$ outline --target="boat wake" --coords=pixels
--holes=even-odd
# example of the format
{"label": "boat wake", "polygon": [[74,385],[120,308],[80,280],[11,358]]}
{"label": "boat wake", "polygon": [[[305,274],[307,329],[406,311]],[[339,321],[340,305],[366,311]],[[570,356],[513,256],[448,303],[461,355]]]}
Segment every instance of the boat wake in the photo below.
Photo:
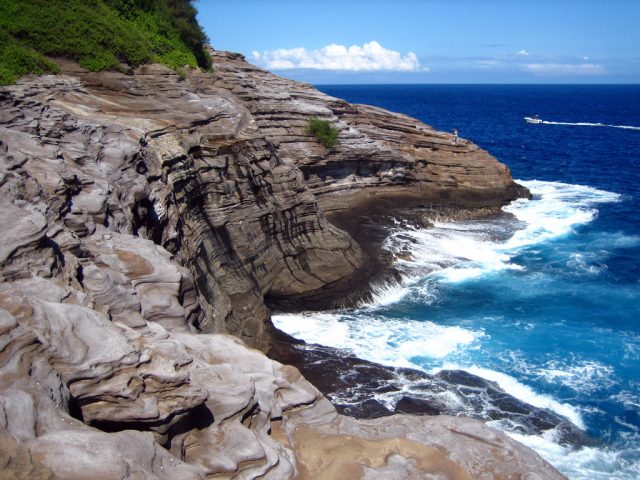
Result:
{"label": "boat wake", "polygon": [[591,127],[604,127],[621,129],[632,130],[640,130],[640,127],[636,126],[618,125],[614,125],[601,123],[581,122],[558,122],[542,120],[539,122],[533,122],[538,123],[550,125],[580,126]]}

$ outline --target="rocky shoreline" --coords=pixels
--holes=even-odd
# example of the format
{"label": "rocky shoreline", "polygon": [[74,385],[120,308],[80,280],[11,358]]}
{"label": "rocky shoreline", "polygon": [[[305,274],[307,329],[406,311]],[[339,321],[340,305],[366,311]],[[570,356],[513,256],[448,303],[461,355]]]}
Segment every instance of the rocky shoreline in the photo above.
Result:
{"label": "rocky shoreline", "polygon": [[[492,208],[528,193],[512,181],[507,168],[469,141],[454,145],[449,136],[405,116],[328,97],[309,86],[283,79],[250,65],[238,54],[214,51],[214,73],[189,72],[184,79],[164,67],[152,65],[95,73],[60,59],[62,75],[30,76],[0,90],[0,456],[1,478],[121,479],[126,478],[345,478],[425,478],[564,478],[530,449],[470,418],[400,415],[367,420],[343,416],[297,369],[266,358],[274,340],[267,303],[310,301],[320,291],[318,305],[327,304],[343,288],[380,270],[370,265],[373,250],[349,228],[348,213],[374,204],[383,211],[389,203],[437,208]],[[338,146],[328,150],[305,131],[311,116],[328,120],[340,130]]]}
{"label": "rocky shoreline", "polygon": [[276,329],[270,357],[282,363],[294,366],[331,401],[339,413],[357,418],[371,419],[398,414],[467,416],[485,421],[496,421],[502,424],[506,430],[525,435],[541,435],[553,429],[558,443],[573,448],[598,445],[598,442],[570,422],[553,412],[527,404],[506,393],[495,383],[461,370],[442,370],[434,376],[415,369],[390,367],[361,359],[348,352],[327,346],[308,344]]}

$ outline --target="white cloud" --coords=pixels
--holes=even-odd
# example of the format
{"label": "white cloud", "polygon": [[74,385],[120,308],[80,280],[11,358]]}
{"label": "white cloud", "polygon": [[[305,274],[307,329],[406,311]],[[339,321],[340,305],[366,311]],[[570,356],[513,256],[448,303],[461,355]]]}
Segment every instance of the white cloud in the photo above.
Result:
{"label": "white cloud", "polygon": [[525,50],[523,49],[517,52],[518,57],[519,56],[529,56],[529,53]]}
{"label": "white cloud", "polygon": [[605,69],[602,65],[596,64],[569,64],[547,63],[539,63],[535,64],[529,64],[523,65],[523,69],[537,75],[601,75],[606,73]]}
{"label": "white cloud", "polygon": [[[476,60],[472,62],[469,66],[479,69],[489,69],[502,68],[504,65],[502,61],[491,59],[484,59],[480,60]],[[464,66],[467,66],[466,62]]]}
{"label": "white cloud", "polygon": [[377,41],[371,41],[361,46],[355,45],[348,47],[336,44],[332,44],[316,50],[308,50],[304,48],[280,49],[265,51],[261,53],[256,51],[252,52],[253,58],[267,68],[276,70],[295,69],[308,69],[354,71],[399,71],[408,72],[429,70],[422,67],[415,53],[409,52],[403,56],[398,52],[384,48]]}

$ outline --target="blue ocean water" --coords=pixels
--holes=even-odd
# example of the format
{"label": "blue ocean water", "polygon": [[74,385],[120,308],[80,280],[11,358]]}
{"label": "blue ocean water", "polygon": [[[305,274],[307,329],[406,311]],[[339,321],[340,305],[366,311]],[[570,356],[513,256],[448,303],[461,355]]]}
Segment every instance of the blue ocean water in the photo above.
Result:
{"label": "blue ocean water", "polygon": [[[371,104],[411,115],[440,130],[458,129],[460,135],[480,145],[510,167],[513,177],[531,189],[533,200],[519,200],[504,208],[505,214],[488,220],[454,222],[442,219],[430,230],[399,224],[384,244],[391,251],[411,251],[396,263],[405,278],[399,285],[375,285],[376,302],[357,309],[306,315],[302,323],[296,315],[277,315],[273,321],[282,329],[308,341],[351,350],[359,356],[386,364],[408,366],[434,372],[444,368],[460,368],[498,382],[503,389],[523,400],[561,414],[602,442],[600,446],[575,449],[557,444],[553,431],[542,437],[525,436],[515,425],[492,423],[533,448],[572,479],[640,479],[640,211],[636,206],[640,196],[640,86],[460,85],[372,85],[363,86],[319,86],[325,93],[351,102]],[[545,124],[525,124],[522,117],[538,114]]]}

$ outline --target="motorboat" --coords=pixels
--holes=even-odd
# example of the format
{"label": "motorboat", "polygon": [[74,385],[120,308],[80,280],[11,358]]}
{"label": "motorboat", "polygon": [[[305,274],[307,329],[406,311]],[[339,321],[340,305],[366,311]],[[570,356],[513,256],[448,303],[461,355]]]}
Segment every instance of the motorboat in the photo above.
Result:
{"label": "motorboat", "polygon": [[530,117],[524,117],[525,122],[528,123],[535,124],[539,124],[543,123],[543,120],[538,117],[537,115],[534,115]]}

